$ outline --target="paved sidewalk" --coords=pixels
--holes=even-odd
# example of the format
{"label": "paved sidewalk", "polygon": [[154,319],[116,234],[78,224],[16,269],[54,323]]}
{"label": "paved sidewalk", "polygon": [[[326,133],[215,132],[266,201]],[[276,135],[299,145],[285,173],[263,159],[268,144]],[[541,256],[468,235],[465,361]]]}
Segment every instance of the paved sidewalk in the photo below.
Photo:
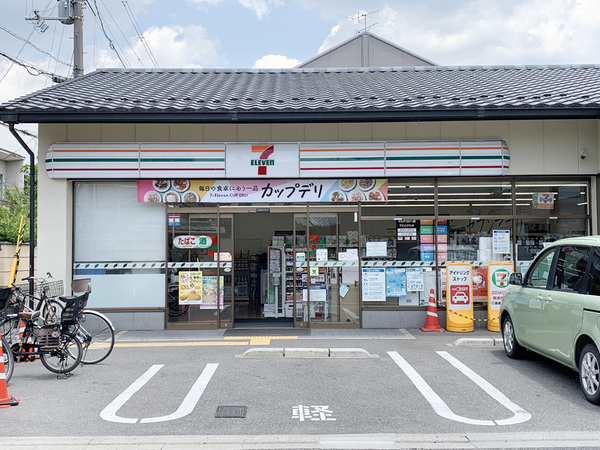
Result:
{"label": "paved sidewalk", "polygon": [[273,449],[418,449],[486,449],[527,448],[548,449],[555,448],[564,449],[597,448],[600,441],[600,432],[590,431],[574,432],[469,433],[437,434],[391,434],[313,435],[259,435],[255,436],[241,435],[158,436],[52,437],[0,438],[0,448],[30,450],[182,450],[202,448],[220,450]]}

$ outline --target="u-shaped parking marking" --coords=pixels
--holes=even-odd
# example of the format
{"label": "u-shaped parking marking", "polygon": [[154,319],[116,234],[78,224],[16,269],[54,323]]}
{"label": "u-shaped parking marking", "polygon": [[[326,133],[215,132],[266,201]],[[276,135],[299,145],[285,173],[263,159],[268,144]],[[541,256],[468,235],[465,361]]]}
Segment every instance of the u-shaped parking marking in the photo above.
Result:
{"label": "u-shaped parking marking", "polygon": [[448,406],[433,390],[427,383],[406,360],[395,352],[387,352],[393,360],[404,372],[430,404],[438,415],[451,420],[468,424],[488,426],[501,425],[509,425],[521,423],[531,419],[531,414],[514,403],[497,389],[484,379],[447,352],[443,351],[438,351],[437,353],[474,382],[494,399],[513,413],[513,416],[507,419],[495,420],[482,420],[469,418],[455,414]]}
{"label": "u-shaped parking marking", "polygon": [[194,384],[178,408],[174,413],[165,416],[146,418],[127,418],[121,417],[116,414],[121,407],[151,379],[165,364],[160,365],[154,365],[135,381],[106,407],[100,412],[100,417],[104,420],[112,422],[133,424],[138,423],[154,423],[174,420],[186,416],[192,412],[217,368],[219,364],[207,364],[204,370]]}

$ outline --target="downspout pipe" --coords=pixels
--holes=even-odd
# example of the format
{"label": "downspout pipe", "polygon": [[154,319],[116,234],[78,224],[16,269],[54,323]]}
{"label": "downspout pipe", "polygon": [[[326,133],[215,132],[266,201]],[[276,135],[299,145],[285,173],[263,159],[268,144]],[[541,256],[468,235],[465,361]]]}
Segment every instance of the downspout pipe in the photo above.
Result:
{"label": "downspout pipe", "polygon": [[34,283],[33,279],[35,275],[34,268],[35,244],[35,163],[35,155],[33,152],[23,140],[19,134],[15,131],[14,123],[9,123],[9,130],[29,155],[30,157],[30,177],[29,181],[30,197],[29,219],[30,233],[29,245],[30,249],[29,260],[29,291],[32,295],[34,292]]}

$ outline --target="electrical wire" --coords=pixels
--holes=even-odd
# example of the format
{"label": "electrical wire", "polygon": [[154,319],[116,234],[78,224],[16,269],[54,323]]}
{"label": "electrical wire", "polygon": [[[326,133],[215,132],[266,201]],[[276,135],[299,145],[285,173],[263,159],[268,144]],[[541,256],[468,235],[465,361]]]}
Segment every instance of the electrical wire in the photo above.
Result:
{"label": "electrical wire", "polygon": [[146,50],[147,53],[155,67],[157,68],[159,67],[158,63],[153,54],[137,22],[129,5],[127,0],[122,0],[122,4],[123,4],[128,15],[135,29],[138,34],[140,41]]}
{"label": "electrical wire", "polygon": [[[0,52],[0,56],[5,57],[13,63],[25,68],[30,75],[36,76],[43,75],[51,77],[55,77],[57,75],[38,68],[30,64],[25,63],[2,52]],[[0,84],[2,82],[8,73],[8,71],[0,80]]]}
{"label": "electrical wire", "polygon": [[115,19],[111,13],[110,9],[107,7],[103,0],[100,0],[102,3],[108,14],[117,28],[121,34],[121,35],[142,67],[145,67],[143,63],[135,51],[135,50],[129,41],[129,40],[120,27],[118,23]]}
{"label": "electrical wire", "polygon": [[99,10],[97,5],[96,0],[92,0],[96,9],[94,12],[94,8],[89,0],[85,0],[92,13],[98,22],[106,39],[108,40],[110,48],[115,52],[120,61],[124,68],[128,68],[121,56],[117,50],[113,41],[109,37],[107,33]]}
{"label": "electrical wire", "polygon": [[[55,57],[51,54],[34,45],[34,44],[29,41],[30,36],[29,38],[25,39],[10,30],[2,25],[0,25],[0,28],[14,37],[20,40],[34,48],[36,50],[42,53],[51,58],[59,63],[70,67],[70,64],[59,59]],[[32,34],[33,32],[35,30],[32,30]]]}

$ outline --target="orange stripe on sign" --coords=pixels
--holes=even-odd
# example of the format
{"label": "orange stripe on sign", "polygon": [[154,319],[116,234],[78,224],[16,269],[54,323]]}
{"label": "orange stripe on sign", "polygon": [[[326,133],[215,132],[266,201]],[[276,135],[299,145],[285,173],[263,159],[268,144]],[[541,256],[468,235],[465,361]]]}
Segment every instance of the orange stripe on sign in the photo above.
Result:
{"label": "orange stripe on sign", "polygon": [[302,149],[299,151],[304,152],[339,152],[358,151],[384,151],[384,149],[382,148],[371,148],[349,149],[343,148],[345,149]]}
{"label": "orange stripe on sign", "polygon": [[156,150],[142,149],[141,152],[156,152],[161,153],[159,152],[176,153],[190,152],[197,153],[204,153],[204,152],[208,153],[219,152],[223,153],[226,151],[222,149],[216,149],[202,150],[198,149],[194,150],[175,150],[177,149],[169,150]]}
{"label": "orange stripe on sign", "polygon": [[70,149],[66,150],[52,150],[52,152],[57,153],[70,153],[81,152],[85,153],[92,152],[97,153],[95,152],[104,153],[112,153],[116,152],[123,153],[131,153],[135,152],[136,154],[139,150],[138,149],[130,150],[119,150],[115,149],[109,150],[105,149],[99,150],[101,149]]}

